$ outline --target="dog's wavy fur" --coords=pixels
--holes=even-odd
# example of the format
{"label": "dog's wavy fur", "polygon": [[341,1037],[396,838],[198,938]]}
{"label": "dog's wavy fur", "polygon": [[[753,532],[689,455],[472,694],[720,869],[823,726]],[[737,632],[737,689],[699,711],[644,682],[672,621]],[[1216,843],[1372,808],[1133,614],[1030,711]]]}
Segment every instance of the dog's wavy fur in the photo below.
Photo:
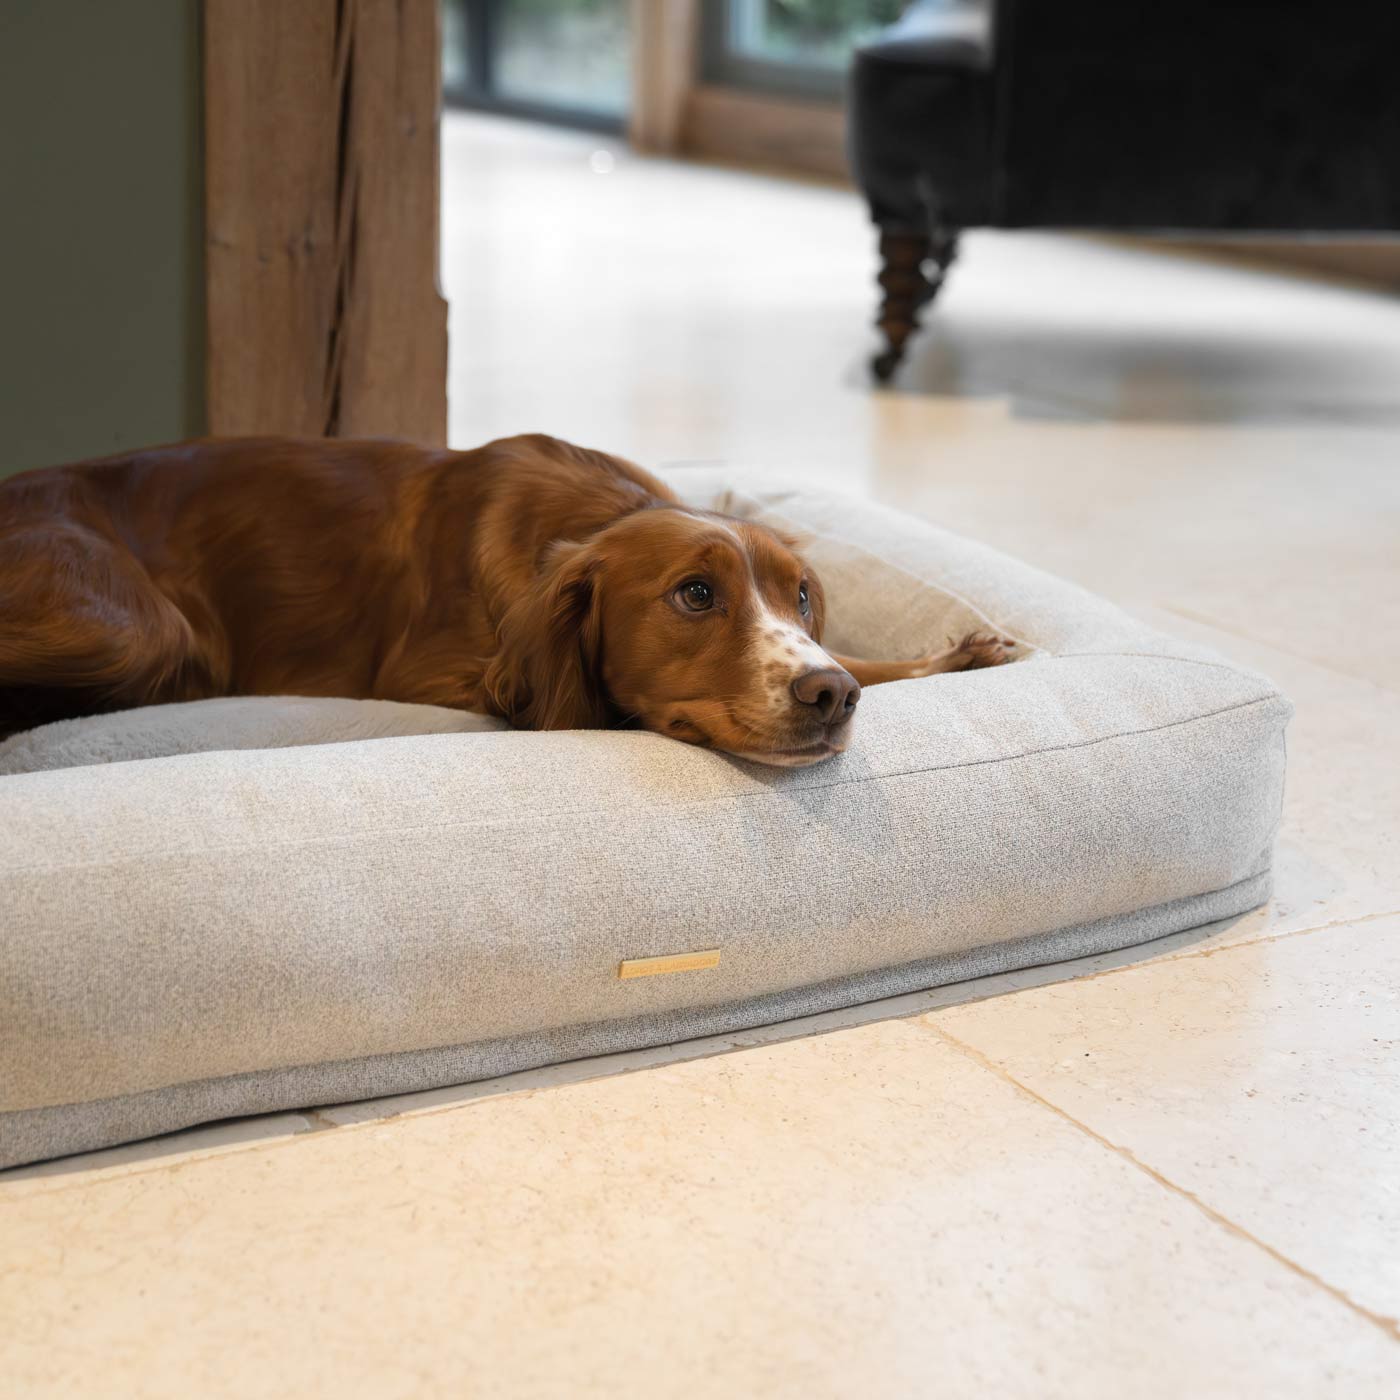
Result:
{"label": "dog's wavy fur", "polygon": [[[148,704],[234,694],[326,695],[391,699],[487,711],[536,730],[641,724],[679,738],[756,756],[813,738],[810,710],[787,694],[793,675],[823,664],[864,684],[997,662],[1005,657],[1001,640],[980,635],[911,662],[864,662],[820,651],[824,604],[819,581],[787,540],[752,524],[685,509],[662,483],[629,461],[529,434],[460,453],[378,441],[259,439],[203,440],[21,474],[0,483],[0,736],[56,719]],[[697,619],[675,604],[674,589],[692,574],[716,581],[713,615]]]}

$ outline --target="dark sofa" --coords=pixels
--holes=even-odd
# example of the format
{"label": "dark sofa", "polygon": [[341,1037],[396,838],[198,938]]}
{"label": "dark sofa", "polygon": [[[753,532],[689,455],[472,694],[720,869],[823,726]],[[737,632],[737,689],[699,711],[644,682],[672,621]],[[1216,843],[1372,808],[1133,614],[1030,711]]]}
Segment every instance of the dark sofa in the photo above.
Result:
{"label": "dark sofa", "polygon": [[1144,233],[1246,233],[1368,234],[1400,230],[1400,0],[1247,0],[915,0],[899,22],[856,51],[850,76],[849,139],[852,168],[880,231],[883,349],[872,364],[877,377],[888,378],[955,254],[959,231],[974,227],[1094,229]]}

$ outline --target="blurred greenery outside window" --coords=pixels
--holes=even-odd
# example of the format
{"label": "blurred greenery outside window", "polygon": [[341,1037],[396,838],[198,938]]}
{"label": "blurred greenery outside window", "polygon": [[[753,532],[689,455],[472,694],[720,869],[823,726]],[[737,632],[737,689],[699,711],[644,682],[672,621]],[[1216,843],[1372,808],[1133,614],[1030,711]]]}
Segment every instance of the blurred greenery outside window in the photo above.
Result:
{"label": "blurred greenery outside window", "polygon": [[[443,89],[448,103],[615,131],[624,125],[630,100],[630,0],[443,0]],[[898,17],[907,0],[702,0],[700,81],[773,94],[837,98],[851,48]]]}
{"label": "blurred greenery outside window", "polygon": [[604,130],[620,130],[629,106],[631,54],[629,0],[443,0],[443,93],[448,103]]}
{"label": "blurred greenery outside window", "polygon": [[908,0],[703,0],[701,30],[701,75],[706,82],[773,94],[835,99],[840,96],[852,48],[899,18]]}

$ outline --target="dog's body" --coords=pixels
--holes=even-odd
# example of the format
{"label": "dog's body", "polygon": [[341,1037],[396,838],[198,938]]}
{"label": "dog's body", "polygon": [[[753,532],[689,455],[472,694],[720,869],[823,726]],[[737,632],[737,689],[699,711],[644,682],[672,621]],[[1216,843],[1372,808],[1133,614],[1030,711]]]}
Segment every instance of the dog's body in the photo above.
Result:
{"label": "dog's body", "polygon": [[465,452],[436,451],[399,443],[268,439],[206,440],[24,474],[0,483],[0,736],[56,719],[146,704],[238,694],[287,694],[393,699],[489,712],[532,728],[597,727],[632,723],[771,763],[810,763],[844,748],[860,685],[994,663],[1005,657],[1001,640],[981,635],[913,662],[867,662],[831,656],[820,648],[823,606],[819,583],[787,541],[758,526],[684,508],[664,485],[631,463],[542,436],[524,436]]}

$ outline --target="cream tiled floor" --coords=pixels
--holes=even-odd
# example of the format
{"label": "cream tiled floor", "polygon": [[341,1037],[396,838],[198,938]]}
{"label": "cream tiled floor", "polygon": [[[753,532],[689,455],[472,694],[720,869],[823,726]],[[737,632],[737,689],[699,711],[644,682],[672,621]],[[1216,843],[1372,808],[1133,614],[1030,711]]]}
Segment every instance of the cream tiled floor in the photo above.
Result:
{"label": "cream tiled floor", "polygon": [[1112,243],[1028,235],[975,235],[914,358],[893,390],[872,394],[860,374],[871,302],[871,239],[851,194],[628,158],[596,176],[586,160],[597,139],[453,117],[445,130],[444,282],[452,302],[454,442],[540,427],[657,463],[720,458],[869,493],[1019,553],[1272,675],[1297,703],[1274,901],[1249,917],[1128,952],[946,989],[782,1026],[392,1101],[252,1120],[0,1176],[0,1375],[22,1395],[1254,1396],[1394,1395],[1400,1368],[1400,303],[1362,290]]}

